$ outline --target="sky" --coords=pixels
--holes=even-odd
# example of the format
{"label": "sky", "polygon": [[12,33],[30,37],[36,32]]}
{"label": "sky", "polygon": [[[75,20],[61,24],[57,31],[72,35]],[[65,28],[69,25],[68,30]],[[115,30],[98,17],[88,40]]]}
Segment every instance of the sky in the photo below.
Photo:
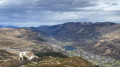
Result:
{"label": "sky", "polygon": [[107,21],[112,22],[119,22],[120,20],[120,0],[0,0],[0,25],[11,25],[24,27],[35,26],[46,25],[50,25],[61,24],[67,22],[103,22]]}

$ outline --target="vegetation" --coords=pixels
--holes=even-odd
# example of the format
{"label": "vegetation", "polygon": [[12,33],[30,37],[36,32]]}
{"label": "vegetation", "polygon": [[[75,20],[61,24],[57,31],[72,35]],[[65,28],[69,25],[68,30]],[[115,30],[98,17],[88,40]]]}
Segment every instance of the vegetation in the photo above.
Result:
{"label": "vegetation", "polygon": [[53,52],[47,52],[43,53],[37,53],[36,56],[41,57],[49,57],[50,56],[54,57],[67,58],[67,56],[62,54],[63,53]]}
{"label": "vegetation", "polygon": [[25,67],[94,67],[94,65],[89,62],[88,61],[83,59],[79,57],[75,57],[65,58],[59,58],[52,57],[45,59],[42,61],[35,63],[37,62],[27,64]]}
{"label": "vegetation", "polygon": [[47,41],[42,38],[40,37],[35,40],[41,41],[43,42]]}
{"label": "vegetation", "polygon": [[[86,60],[82,58],[78,57],[66,57],[68,56],[61,54],[63,53],[51,52],[47,52],[45,53],[36,53],[38,54],[35,54],[43,60],[35,61],[31,62],[33,63],[29,63],[23,67],[94,67],[94,65]],[[44,58],[45,57],[47,58]]]}

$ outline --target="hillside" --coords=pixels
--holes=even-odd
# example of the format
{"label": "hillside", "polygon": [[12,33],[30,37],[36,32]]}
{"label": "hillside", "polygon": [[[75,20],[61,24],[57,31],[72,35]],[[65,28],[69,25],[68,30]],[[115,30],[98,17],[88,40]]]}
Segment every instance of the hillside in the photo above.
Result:
{"label": "hillside", "polygon": [[61,25],[47,26],[37,27],[37,29],[38,29],[46,34],[47,37],[51,36],[57,40],[64,42],[74,42],[73,45],[77,47],[83,47],[84,49],[85,50],[89,51],[93,53],[103,55],[105,56],[109,56],[113,58],[120,59],[120,48],[119,50],[120,46],[120,24],[115,23],[111,22],[100,22],[94,23],[88,22],[90,23],[84,22],[85,23],[75,22],[77,23],[73,22],[68,22],[70,23],[60,24]]}
{"label": "hillside", "polygon": [[[11,64],[13,61],[13,60],[18,58],[18,55],[16,54],[10,53],[4,50],[0,50],[0,67],[5,67],[11,65]],[[14,65],[17,61],[13,63]],[[10,61],[12,62],[7,62]]]}
{"label": "hillside", "polygon": [[49,45],[46,40],[45,37],[44,37],[41,35],[37,33],[32,31],[34,29],[26,28],[20,28],[16,29],[10,28],[0,28],[0,67],[9,67],[13,65],[18,66],[23,65],[21,64],[25,64],[26,63],[19,60],[20,57],[18,55],[20,51],[26,51],[30,49],[31,49],[32,54],[33,53],[37,53],[50,52],[56,52],[57,50]]}
{"label": "hillside", "polygon": [[43,38],[41,37],[38,35],[37,35],[29,30],[23,29],[15,29],[5,28],[1,28],[0,31],[0,36],[1,34],[0,39],[0,46],[3,47],[17,47],[18,48],[23,47],[27,47],[31,45],[35,45],[35,44],[32,40],[39,38]]}
{"label": "hillside", "polygon": [[0,61],[8,59],[12,59],[16,57],[14,56],[18,57],[17,56],[16,54],[13,54],[3,50],[0,50]]}
{"label": "hillside", "polygon": [[43,36],[32,31],[30,30],[32,29],[22,28],[17,29],[7,28],[1,28],[0,31],[0,36],[1,34],[0,39],[0,48],[3,49],[5,48],[6,49],[10,47],[12,48],[19,49],[33,49],[31,50],[38,52],[36,51],[40,52],[39,51],[43,52],[52,51],[57,51],[55,49],[50,46],[47,45],[49,45],[46,40]]}
{"label": "hillside", "polygon": [[87,40],[90,39],[91,41],[91,38],[94,39],[96,38],[97,39],[96,37],[99,37],[100,36],[116,30],[120,29],[120,24],[112,23],[112,22],[94,23],[89,22],[89,23],[86,22],[82,23],[78,22],[74,23],[75,22],[71,22],[67,23],[58,25],[48,26],[37,27],[37,29],[41,30],[43,32],[47,35],[48,35],[52,36],[51,35],[61,40],[63,40],[64,37],[65,41],[67,38],[67,42],[69,40],[73,41],[87,39]]}
{"label": "hillside", "polygon": [[80,57],[66,57],[68,56],[61,54],[63,53],[51,52],[42,53],[38,53],[35,55],[39,57],[39,58],[31,60],[32,61],[21,61],[17,58],[19,58],[17,54],[10,53],[3,50],[0,50],[0,67],[20,67],[18,66],[23,67],[49,67],[47,66],[52,67],[70,67],[68,66],[77,67],[95,67],[93,64],[84,59]]}
{"label": "hillside", "polygon": [[30,63],[24,66],[25,67],[95,67],[95,66],[86,60],[79,57],[63,58],[60,58],[50,57],[48,58],[43,60],[36,63],[34,62],[35,63]]}

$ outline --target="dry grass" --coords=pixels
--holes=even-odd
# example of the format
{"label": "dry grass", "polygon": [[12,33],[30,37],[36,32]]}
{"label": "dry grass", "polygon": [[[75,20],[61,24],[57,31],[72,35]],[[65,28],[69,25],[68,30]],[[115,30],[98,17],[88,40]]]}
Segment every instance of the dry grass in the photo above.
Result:
{"label": "dry grass", "polygon": [[35,33],[30,30],[22,29],[15,29],[3,28],[1,29],[0,30],[0,47],[10,47],[23,48],[29,47],[31,45],[35,45],[37,44],[33,41],[38,41],[35,39],[40,38],[42,39],[43,38],[39,35]]}
{"label": "dry grass", "polygon": [[94,65],[89,62],[88,61],[83,59],[79,57],[63,58],[57,58],[51,57],[46,59],[42,61],[41,61],[36,64],[33,64],[36,62],[32,63],[31,63],[25,66],[26,67],[94,67]]}

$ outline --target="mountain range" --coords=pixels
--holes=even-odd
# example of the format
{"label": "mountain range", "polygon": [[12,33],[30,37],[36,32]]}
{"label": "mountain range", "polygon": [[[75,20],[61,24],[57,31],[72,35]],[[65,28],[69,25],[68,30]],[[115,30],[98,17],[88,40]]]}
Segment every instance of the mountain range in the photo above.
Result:
{"label": "mountain range", "polygon": [[78,22],[69,22],[67,23],[58,25],[48,26],[37,27],[37,29],[38,29],[44,33],[48,37],[54,37],[54,38],[63,42],[74,42],[73,46],[79,47],[83,47],[84,49],[85,50],[93,52],[91,53],[99,54],[104,56],[108,56],[118,59],[120,59],[120,48],[119,50],[120,46],[120,24],[111,22],[98,22],[94,23],[90,22],[86,22],[82,23]]}
{"label": "mountain range", "polygon": [[[49,37],[52,37],[60,41],[65,42],[74,42],[73,46],[79,47],[83,47],[84,49],[85,50],[93,52],[91,53],[99,54],[104,56],[108,56],[112,57],[116,59],[120,59],[120,41],[120,25],[119,23],[109,22],[95,22],[97,23],[87,22],[82,23],[80,22],[70,22],[62,24],[61,24],[50,26],[43,26],[35,27],[23,28],[15,29],[19,27],[11,26],[6,26],[8,27],[12,27],[10,28],[2,28],[0,29],[1,35],[0,37],[1,41],[0,45],[3,46],[14,46],[9,44],[19,45],[20,45],[19,47],[23,45],[27,46],[34,45],[38,43],[42,43],[43,42],[40,42],[45,40],[40,37],[46,38],[48,40]],[[15,41],[19,41],[19,44],[17,42]],[[1,27],[6,27],[4,26],[0,26]],[[12,28],[15,28],[13,29],[10,29]],[[42,40],[41,41],[37,41],[40,40]],[[24,44],[23,42],[24,40]],[[7,45],[4,45],[5,44]]]}
{"label": "mountain range", "polygon": [[[81,48],[86,51],[88,51],[91,53],[103,56],[112,58],[118,60],[120,60],[120,25],[119,23],[109,22],[98,22],[94,23],[90,22],[83,22],[85,23],[79,22],[69,22],[67,23],[61,24],[49,26],[30,27],[26,27],[22,28],[23,27],[10,26],[6,26],[0,25],[0,49],[5,48],[25,49],[32,49],[32,51],[34,54],[48,52],[59,52],[66,54],[67,50],[65,52],[63,47],[69,45],[67,46],[72,46],[76,48]],[[12,53],[11,56],[6,55],[8,59],[10,59],[8,58],[15,55],[13,54]],[[57,58],[54,59],[58,59],[55,61],[57,61],[61,60]],[[7,55],[11,53],[8,53],[4,51]],[[78,59],[76,60],[77,61],[73,60],[74,62],[78,61]],[[2,52],[0,53],[3,55],[4,55]],[[48,59],[51,61],[53,60]],[[1,61],[3,62],[3,60],[0,60]],[[69,43],[73,42],[72,43],[72,44]],[[57,46],[56,48],[54,47]],[[0,50],[1,51],[2,51],[4,50]],[[39,65],[38,63],[37,65]],[[42,63],[41,65],[43,65]],[[69,54],[69,51],[68,52]],[[29,67],[29,64],[28,65]]]}

